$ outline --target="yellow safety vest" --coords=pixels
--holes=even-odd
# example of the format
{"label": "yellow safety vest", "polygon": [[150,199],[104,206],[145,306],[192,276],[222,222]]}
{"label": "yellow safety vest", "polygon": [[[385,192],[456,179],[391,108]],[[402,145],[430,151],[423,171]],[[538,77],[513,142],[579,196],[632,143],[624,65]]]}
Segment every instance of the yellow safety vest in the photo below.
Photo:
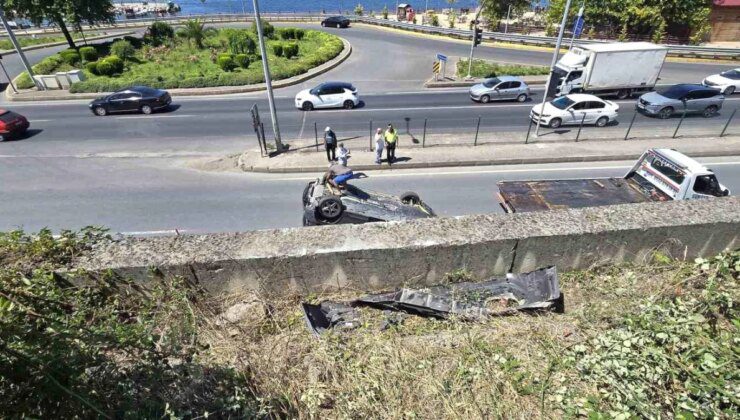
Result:
{"label": "yellow safety vest", "polygon": [[390,132],[391,131],[386,131],[384,137],[385,137],[385,141],[390,144],[395,144],[398,138],[398,135],[396,131]]}

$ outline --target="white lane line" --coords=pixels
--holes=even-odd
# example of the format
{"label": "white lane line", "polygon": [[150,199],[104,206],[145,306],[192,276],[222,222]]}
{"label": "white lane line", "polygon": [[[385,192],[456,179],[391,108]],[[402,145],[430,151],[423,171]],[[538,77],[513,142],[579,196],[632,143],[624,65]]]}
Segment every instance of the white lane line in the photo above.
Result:
{"label": "white lane line", "polygon": [[154,115],[122,116],[118,116],[113,119],[139,119],[150,118],[154,119],[169,118],[176,118],[195,117],[195,115],[189,114],[178,114],[174,115]]}
{"label": "white lane line", "polygon": [[[374,173],[369,176],[373,178],[380,177],[398,177],[421,176],[448,175],[468,175],[487,174],[510,173],[541,172],[560,172],[567,171],[629,169],[633,167],[631,164],[626,166],[603,166],[581,167],[545,168],[513,169],[501,169],[489,170],[467,171],[468,172],[459,171],[414,172],[411,168],[407,169],[408,172],[396,172],[392,173],[388,172]],[[305,177],[279,178],[272,178],[265,180],[274,182],[281,181],[296,181],[315,180],[317,177]],[[707,163],[707,165],[715,166],[724,165],[740,165],[740,160],[733,162],[723,162]]]}
{"label": "white lane line", "polygon": [[33,119],[28,121],[34,123],[43,122],[49,122],[54,120],[48,119]]}

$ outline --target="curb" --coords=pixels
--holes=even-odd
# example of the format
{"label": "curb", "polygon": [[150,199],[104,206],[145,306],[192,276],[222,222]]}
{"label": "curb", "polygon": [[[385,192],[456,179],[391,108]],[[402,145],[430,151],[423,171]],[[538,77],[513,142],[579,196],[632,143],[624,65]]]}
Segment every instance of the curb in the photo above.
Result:
{"label": "curb", "polygon": [[[515,158],[480,160],[469,160],[449,162],[403,163],[392,165],[385,164],[379,165],[353,165],[352,170],[367,170],[412,169],[455,167],[486,166],[515,165],[561,163],[575,163],[632,160],[639,158],[643,153],[630,153],[594,156],[576,156],[532,158]],[[312,166],[288,168],[271,168],[267,166],[249,166],[244,163],[242,154],[237,160],[237,166],[246,172],[265,173],[302,173],[325,172],[327,166]],[[728,155],[717,151],[706,151],[704,152],[692,152],[691,157],[721,157]]]}
{"label": "curb", "polygon": [[[76,43],[79,42],[99,40],[109,38],[131,35],[136,33],[136,31],[128,31],[115,34],[103,35],[81,39],[76,39],[72,40]],[[51,43],[34,45],[32,46],[23,47],[20,49],[24,52],[41,49],[64,45],[68,43],[65,41],[60,41]],[[0,55],[4,56],[5,55],[17,54],[17,52],[14,48],[10,50],[4,50],[0,51]]]}
{"label": "curb", "polygon": [[[344,47],[338,56],[331,60],[302,74],[286,79],[276,81],[272,83],[274,89],[295,85],[325,73],[333,69],[345,61],[352,54],[352,46],[346,39],[339,37],[342,40]],[[209,88],[175,89],[168,90],[173,97],[178,96],[203,96],[229,94],[257,92],[266,90],[266,85],[263,83],[255,85],[232,86]],[[6,90],[6,100],[17,102],[27,102],[61,100],[92,99],[109,94],[111,92],[90,92],[75,94],[57,95],[45,97],[41,96],[25,97],[14,95],[10,90]]]}

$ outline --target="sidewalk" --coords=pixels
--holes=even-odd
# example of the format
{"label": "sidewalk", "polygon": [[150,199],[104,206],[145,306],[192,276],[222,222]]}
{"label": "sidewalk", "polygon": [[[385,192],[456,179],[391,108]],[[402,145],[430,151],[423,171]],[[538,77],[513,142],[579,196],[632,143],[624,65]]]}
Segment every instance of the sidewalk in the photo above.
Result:
{"label": "sidewalk", "polygon": [[[379,165],[374,163],[374,153],[365,149],[351,149],[351,158],[348,164],[355,170],[394,169],[521,164],[623,160],[632,160],[638,158],[647,148],[671,148],[693,157],[740,156],[740,136],[727,136],[722,138],[714,137],[694,138],[625,140],[592,140],[580,142],[547,142],[528,144],[509,144],[461,145],[454,146],[442,145],[423,148],[399,148],[396,152],[397,163],[390,165],[385,160]],[[326,170],[328,163],[322,147],[318,153],[314,147],[305,147],[298,150],[294,150],[269,158],[260,156],[259,150],[249,150],[238,158],[238,166],[246,171],[283,173],[300,172],[320,172]]]}

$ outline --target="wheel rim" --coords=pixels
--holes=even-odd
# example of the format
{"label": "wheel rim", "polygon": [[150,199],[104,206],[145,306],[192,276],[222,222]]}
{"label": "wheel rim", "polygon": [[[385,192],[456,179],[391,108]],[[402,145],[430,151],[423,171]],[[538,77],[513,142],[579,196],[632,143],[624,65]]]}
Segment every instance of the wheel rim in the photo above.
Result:
{"label": "wheel rim", "polygon": [[308,111],[312,110],[313,108],[312,104],[309,102],[307,102],[303,104],[303,110]]}
{"label": "wheel rim", "polygon": [[559,128],[561,124],[561,120],[559,119],[553,119],[550,124],[551,127],[554,128]]}
{"label": "wheel rim", "polygon": [[95,110],[95,113],[100,116],[104,116],[106,113],[105,109],[101,107],[97,107]]}
{"label": "wheel rim", "polygon": [[619,90],[617,94],[618,99],[626,99],[629,95],[629,91],[625,90]]}
{"label": "wheel rim", "polygon": [[330,201],[322,204],[321,209],[321,214],[328,218],[333,218],[339,215],[341,209],[338,202],[334,201]]}
{"label": "wheel rim", "polygon": [[346,110],[347,109],[352,109],[354,107],[354,103],[351,101],[346,101],[344,106]]}
{"label": "wheel rim", "polygon": [[717,111],[717,109],[713,106],[711,106],[706,109],[705,108],[704,115],[706,117],[710,117],[714,115]]}
{"label": "wheel rim", "polygon": [[666,119],[670,117],[673,112],[673,110],[669,108],[667,108],[662,110],[661,110],[659,115],[662,119]]}
{"label": "wheel rim", "polygon": [[597,119],[597,126],[599,127],[603,127],[607,124],[608,120],[608,119],[604,117]]}
{"label": "wheel rim", "polygon": [[526,101],[528,95],[522,94],[518,96],[517,99],[518,102],[522,102]]}
{"label": "wheel rim", "polygon": [[481,102],[484,103],[488,103],[490,101],[490,97],[487,95],[483,95],[481,98]]}
{"label": "wheel rim", "polygon": [[728,87],[725,93],[727,95],[732,95],[734,92],[735,91],[735,87],[731,87],[733,86],[729,87]]}
{"label": "wheel rim", "polygon": [[142,107],[142,112],[145,114],[150,114],[152,111],[151,107],[145,105],[145,106]]}

